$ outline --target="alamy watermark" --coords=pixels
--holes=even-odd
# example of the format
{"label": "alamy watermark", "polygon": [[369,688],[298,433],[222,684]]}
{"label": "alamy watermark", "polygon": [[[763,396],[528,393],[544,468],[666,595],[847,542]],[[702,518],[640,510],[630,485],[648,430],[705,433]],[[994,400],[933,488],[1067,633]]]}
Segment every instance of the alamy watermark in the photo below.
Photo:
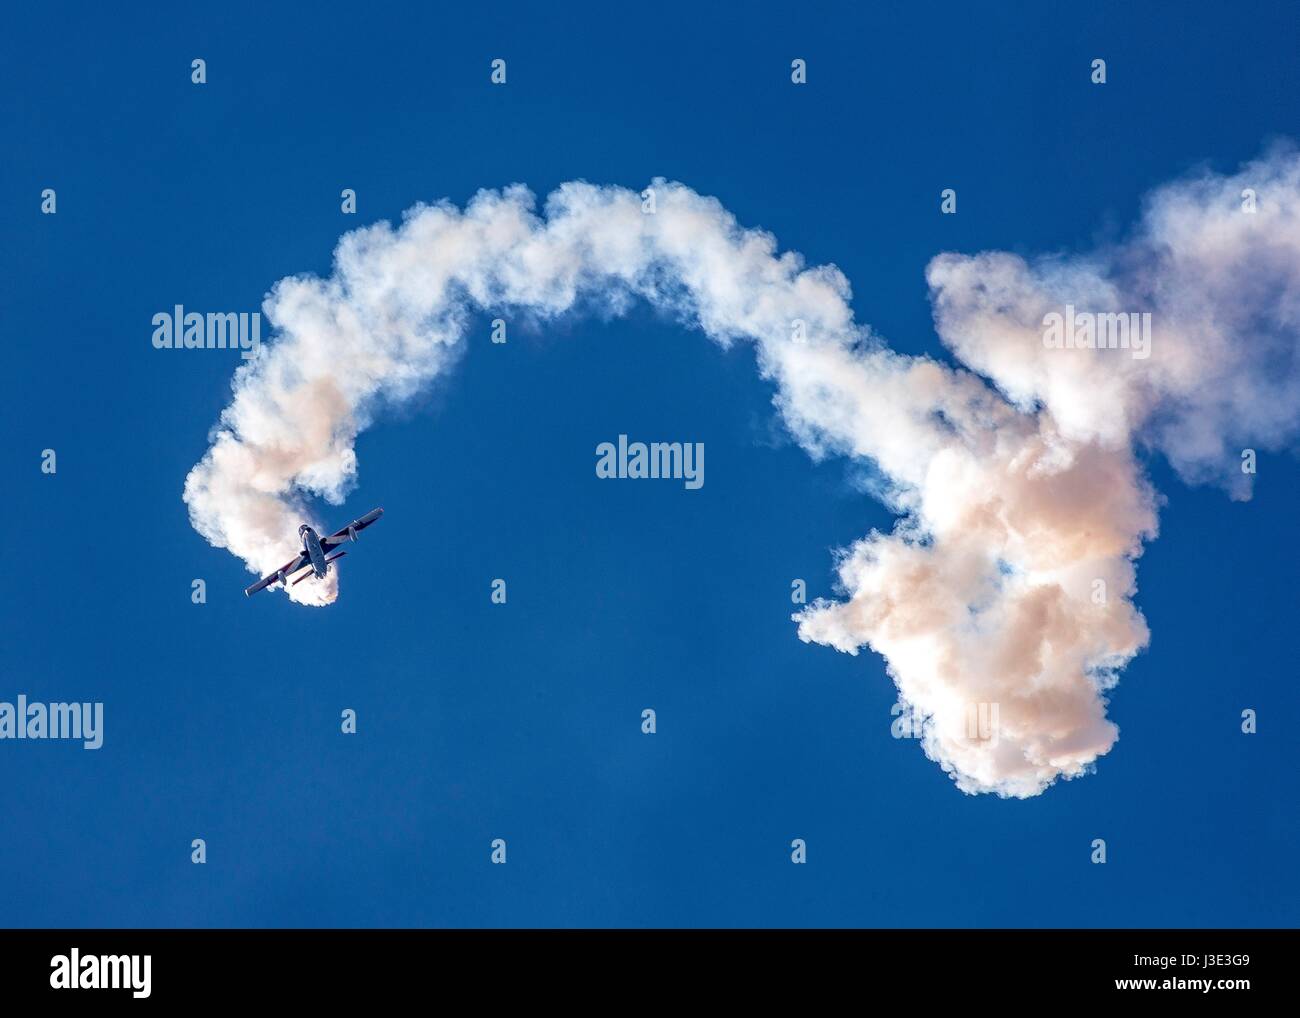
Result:
{"label": "alamy watermark", "polygon": [[1150,312],[1108,313],[1076,312],[1074,305],[1066,304],[1064,313],[1050,312],[1043,317],[1043,345],[1049,349],[1129,349],[1134,360],[1142,360],[1150,357],[1152,316]]}
{"label": "alamy watermark", "polygon": [[[981,744],[989,748],[998,746],[1000,735],[999,727],[1000,707],[999,702],[971,702],[966,704],[963,722],[963,735],[968,742]],[[901,700],[892,705],[891,714],[894,719],[891,725],[891,735],[896,739],[924,739],[931,718],[916,706]]]}
{"label": "alamy watermark", "polygon": [[156,313],[152,319],[153,326],[152,345],[157,349],[240,349],[242,359],[251,359],[260,345],[261,320],[259,312],[224,312],[212,313],[186,312],[182,305],[175,305],[172,311]]}
{"label": "alamy watermark", "polygon": [[704,485],[704,443],[658,442],[628,442],[627,435],[619,434],[617,443],[603,442],[596,446],[596,476],[600,478],[637,479],[677,479],[685,481],[685,489],[696,490]]}
{"label": "alamy watermark", "polygon": [[0,739],[61,739],[82,740],[84,749],[92,750],[99,749],[103,742],[103,703],[29,703],[26,694],[19,694],[16,703],[0,702]]}
{"label": "alamy watermark", "polygon": [[82,955],[79,949],[74,947],[68,953],[53,956],[50,961],[51,973],[49,981],[51,989],[91,989],[130,990],[135,999],[149,998],[151,991],[151,955]]}

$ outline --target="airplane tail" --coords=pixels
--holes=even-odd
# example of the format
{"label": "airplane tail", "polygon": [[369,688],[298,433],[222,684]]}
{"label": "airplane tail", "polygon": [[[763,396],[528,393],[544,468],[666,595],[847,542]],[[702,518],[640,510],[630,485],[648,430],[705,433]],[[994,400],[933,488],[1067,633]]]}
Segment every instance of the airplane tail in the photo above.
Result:
{"label": "airplane tail", "polygon": [[[295,585],[315,576],[314,570],[308,570],[304,575],[293,581],[292,585]],[[326,563],[332,562],[345,555],[347,551],[340,551],[324,559]]]}

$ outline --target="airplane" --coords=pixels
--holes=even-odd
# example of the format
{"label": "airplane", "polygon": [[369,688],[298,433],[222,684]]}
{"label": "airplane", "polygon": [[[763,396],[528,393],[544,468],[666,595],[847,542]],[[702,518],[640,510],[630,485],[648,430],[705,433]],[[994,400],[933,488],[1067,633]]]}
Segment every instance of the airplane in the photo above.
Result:
{"label": "airplane", "polygon": [[383,508],[376,508],[350,523],[344,528],[326,537],[320,538],[308,524],[301,525],[298,531],[303,550],[299,555],[273,573],[261,579],[244,590],[248,597],[276,582],[286,589],[289,585],[289,575],[308,565],[311,570],[293,581],[293,586],[311,577],[322,578],[327,575],[330,563],[346,554],[344,550],[327,556],[327,552],[332,548],[347,541],[355,542],[359,532],[378,520],[383,514]]}

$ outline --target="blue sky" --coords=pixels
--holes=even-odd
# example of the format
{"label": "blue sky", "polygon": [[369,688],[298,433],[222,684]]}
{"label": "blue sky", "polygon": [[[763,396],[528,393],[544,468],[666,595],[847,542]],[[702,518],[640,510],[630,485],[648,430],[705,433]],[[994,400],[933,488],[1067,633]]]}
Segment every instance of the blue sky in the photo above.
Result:
{"label": "blue sky", "polygon": [[[281,276],[326,271],[339,234],[427,201],[523,181],[540,195],[573,178],[640,188],[657,174],[689,184],[815,263],[835,262],[853,283],[855,312],[903,352],[943,354],[931,321],[923,270],[943,250],[1078,251],[1124,231],[1146,191],[1203,163],[1227,172],[1300,124],[1293,4],[1138,13],[1125,4],[896,7],[750,5],[738,16],[673,5],[628,14],[593,4],[543,12],[374,11],[320,4],[310,19],[237,4],[165,15],[59,7],[13,16],[0,43],[3,312],[8,360],[0,391],[9,518],[1,572],[0,697],[105,702],[105,747],[1,741],[0,926],[1294,926],[1300,917],[1294,760],[1295,458],[1263,456],[1254,502],[1184,485],[1157,459],[1162,533],[1139,561],[1139,602],[1154,635],[1110,699],[1121,739],[1094,774],[1023,801],[964,795],[912,742],[889,737],[894,690],[880,658],[801,644],[789,619],[791,578],[831,596],[833,550],[893,521],[842,459],[814,464],[783,432],[748,347],[721,348],[641,307],[613,323],[569,317],[496,346],[475,340],[451,376],[359,438],[360,484],[343,508],[317,507],[334,526],[378,504],[388,511],[343,565],[343,597],[324,611],[241,594],[249,574],[191,529],[180,490],[229,394],[234,354],[153,350],[150,316],[173,305],[252,310]],[[706,486],[602,484],[592,472],[593,445],[622,433],[705,442]],[[959,189],[959,215],[938,215],[941,188]],[[508,59],[509,85],[489,85],[492,58]],[[339,214],[341,188],[357,190],[359,215]],[[1092,57],[1109,62],[1104,88],[1087,80]],[[789,84],[792,58],[808,60],[808,85]],[[38,214],[44,187],[58,190],[58,215]],[[489,603],[492,578],[508,578],[508,604]],[[490,865],[489,842],[507,839],[509,864]],[[358,711],[358,735],[339,734],[341,709]],[[1109,863],[1089,864],[1092,839],[1107,839]],[[209,83],[190,84],[192,58],[207,59]],[[1258,735],[1238,731],[1245,707],[1259,711]],[[642,708],[658,711],[657,735],[640,734]],[[808,841],[808,865],[788,859],[794,837]],[[190,603],[192,578],[207,580],[208,604]],[[43,448],[58,451],[57,475],[40,473]],[[208,863],[189,862],[194,837],[207,839]]]}

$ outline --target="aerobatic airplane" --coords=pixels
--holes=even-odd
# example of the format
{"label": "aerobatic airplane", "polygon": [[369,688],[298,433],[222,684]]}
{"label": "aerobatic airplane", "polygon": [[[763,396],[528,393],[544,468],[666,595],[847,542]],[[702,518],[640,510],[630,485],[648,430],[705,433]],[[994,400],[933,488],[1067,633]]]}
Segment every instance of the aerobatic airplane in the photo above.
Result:
{"label": "aerobatic airplane", "polygon": [[327,556],[329,550],[346,541],[356,541],[359,532],[378,520],[383,514],[383,508],[376,508],[352,522],[337,532],[321,539],[309,525],[304,524],[299,527],[299,535],[303,549],[299,555],[279,569],[245,589],[247,597],[278,581],[283,588],[288,589],[290,575],[307,566],[311,570],[291,582],[295,585],[311,577],[322,578],[327,575],[330,563],[346,554],[344,550]]}

